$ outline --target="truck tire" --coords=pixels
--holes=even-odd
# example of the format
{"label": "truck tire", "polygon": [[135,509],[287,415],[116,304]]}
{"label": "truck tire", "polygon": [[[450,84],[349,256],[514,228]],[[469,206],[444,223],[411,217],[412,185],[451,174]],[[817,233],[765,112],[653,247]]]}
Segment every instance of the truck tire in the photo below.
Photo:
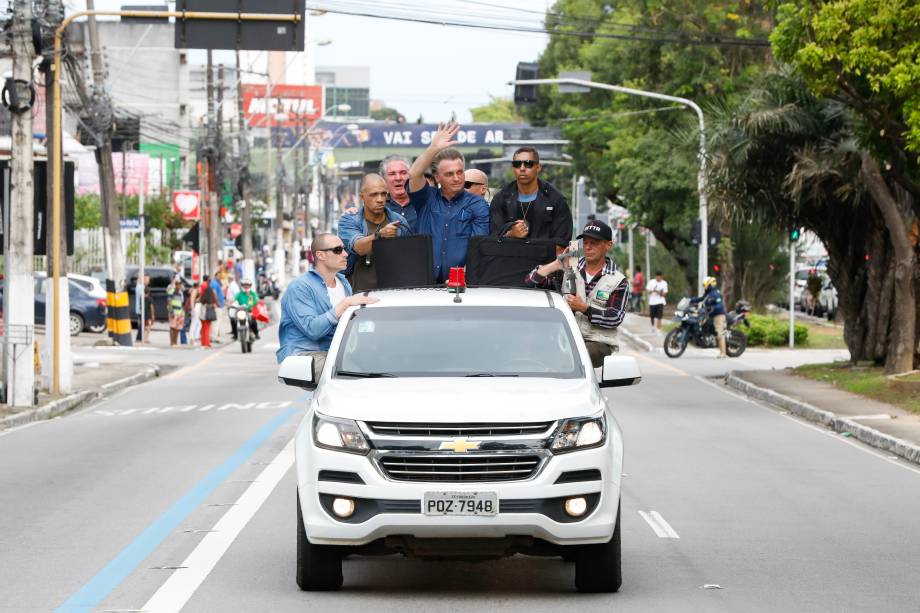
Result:
{"label": "truck tire", "polygon": [[298,491],[297,498],[297,549],[296,582],[300,589],[304,591],[329,591],[338,589],[343,585],[342,564],[342,556],[337,547],[316,545],[311,544],[306,536]]}
{"label": "truck tire", "polygon": [[576,589],[581,592],[607,593],[618,592],[622,582],[621,561],[620,511],[618,507],[615,530],[611,539],[608,543],[597,545],[588,545],[581,547],[576,559],[575,580]]}

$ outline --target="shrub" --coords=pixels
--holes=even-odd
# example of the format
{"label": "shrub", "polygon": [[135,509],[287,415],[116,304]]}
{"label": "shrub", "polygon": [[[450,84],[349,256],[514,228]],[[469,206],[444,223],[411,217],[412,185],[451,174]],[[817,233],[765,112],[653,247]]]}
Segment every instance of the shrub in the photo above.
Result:
{"label": "shrub", "polygon": [[[750,314],[748,318],[752,326],[746,332],[749,346],[782,346],[788,344],[788,322],[782,321],[772,317]],[[802,324],[794,324],[794,339],[797,346],[807,343],[808,335],[808,327]]]}

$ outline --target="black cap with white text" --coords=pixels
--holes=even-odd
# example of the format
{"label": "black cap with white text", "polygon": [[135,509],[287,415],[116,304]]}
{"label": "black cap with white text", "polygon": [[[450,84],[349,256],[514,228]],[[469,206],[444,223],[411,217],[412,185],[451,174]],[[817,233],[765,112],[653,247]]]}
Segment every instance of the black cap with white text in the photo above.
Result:
{"label": "black cap with white text", "polygon": [[599,220],[590,220],[584,227],[582,233],[575,238],[580,239],[588,237],[606,241],[612,241],[612,231],[609,225]]}

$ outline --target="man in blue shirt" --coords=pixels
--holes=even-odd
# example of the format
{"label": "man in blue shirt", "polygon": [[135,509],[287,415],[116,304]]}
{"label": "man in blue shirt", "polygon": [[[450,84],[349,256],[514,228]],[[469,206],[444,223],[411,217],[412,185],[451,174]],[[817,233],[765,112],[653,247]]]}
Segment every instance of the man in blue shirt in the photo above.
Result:
{"label": "man in blue shirt", "polygon": [[409,196],[406,190],[406,185],[409,175],[409,164],[404,157],[397,155],[392,155],[385,158],[380,165],[380,175],[385,179],[388,196],[386,204],[387,209],[406,218],[411,233],[416,233],[417,214],[415,208],[411,206]]}
{"label": "man in blue shirt", "polygon": [[401,215],[389,209],[387,203],[387,184],[381,175],[369,174],[363,178],[360,190],[361,206],[357,212],[344,215],[339,221],[338,234],[349,253],[346,274],[355,292],[378,288],[373,251],[375,241],[410,234],[409,222]]}
{"label": "man in blue shirt", "polygon": [[314,355],[315,373],[321,373],[325,358],[341,316],[350,306],[375,303],[378,299],[362,295],[353,296],[351,287],[341,272],[345,267],[348,255],[342,240],[332,234],[318,234],[311,244],[314,260],[313,268],[290,283],[281,299],[281,319],[279,329],[280,347],[276,353],[278,364],[290,355]]}
{"label": "man in blue shirt", "polygon": [[[463,154],[453,147],[458,142],[453,140],[460,128],[454,121],[440,125],[427,149],[415,160],[410,169],[408,187],[410,202],[418,214],[416,229],[417,234],[427,234],[432,237],[434,276],[439,283],[448,279],[450,267],[464,266],[469,238],[473,236],[488,235],[490,230],[490,215],[489,206],[484,199],[465,190],[464,161]],[[430,186],[425,178],[425,171],[432,170],[440,188]]]}

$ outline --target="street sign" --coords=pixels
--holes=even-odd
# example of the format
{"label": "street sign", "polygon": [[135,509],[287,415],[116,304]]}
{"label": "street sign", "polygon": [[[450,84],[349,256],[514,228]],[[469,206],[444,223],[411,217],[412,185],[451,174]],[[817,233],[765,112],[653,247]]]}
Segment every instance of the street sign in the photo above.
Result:
{"label": "street sign", "polygon": [[176,18],[175,23],[175,48],[247,50],[305,51],[305,2],[289,0],[177,0],[175,10],[180,11],[263,13],[300,16],[300,20],[295,24],[289,21],[220,21]]}
{"label": "street sign", "polygon": [[198,220],[200,217],[200,193],[197,191],[175,191],[173,197],[173,211],[181,215],[183,220]]}
{"label": "street sign", "polygon": [[141,225],[141,217],[127,217],[120,219],[120,226],[122,230],[136,232],[140,231]]}
{"label": "street sign", "polygon": [[[589,71],[561,71],[558,78],[563,79],[575,79],[585,81],[592,81],[592,73]],[[586,93],[590,92],[590,88],[584,86],[560,83],[558,87],[559,93]]]}

